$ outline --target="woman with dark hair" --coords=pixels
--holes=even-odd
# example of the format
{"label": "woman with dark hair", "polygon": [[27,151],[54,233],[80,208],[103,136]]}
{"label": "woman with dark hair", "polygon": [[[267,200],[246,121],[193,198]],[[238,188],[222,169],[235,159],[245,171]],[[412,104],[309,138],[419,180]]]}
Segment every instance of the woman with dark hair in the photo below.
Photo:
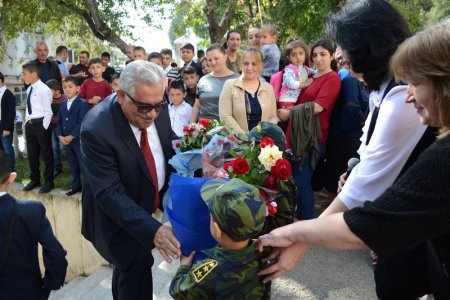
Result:
{"label": "woman with dark hair", "polygon": [[196,122],[198,118],[202,118],[219,120],[219,98],[226,80],[239,77],[239,74],[227,68],[226,63],[227,58],[225,50],[220,44],[215,43],[210,45],[206,51],[206,56],[211,72],[207,75],[202,77],[197,84],[197,96],[192,111],[190,122]]}
{"label": "woman with dark hair", "polygon": [[241,58],[238,53],[238,51],[241,46],[241,35],[238,31],[234,30],[229,30],[226,35],[226,40],[224,44],[224,48],[226,51],[227,59],[226,64],[229,69],[236,73],[240,73],[241,71]]}
{"label": "woman with dark hair", "polygon": [[[340,81],[337,71],[337,65],[334,59],[335,46],[331,40],[324,39],[315,42],[311,48],[311,57],[317,72],[313,77],[313,82],[301,92],[296,105],[291,109],[286,109],[282,108],[278,109],[278,115],[281,121],[285,122],[289,121],[287,133],[288,147],[292,145],[293,154],[301,159],[301,161],[291,161],[293,172],[293,176],[299,192],[297,198],[297,211],[296,215],[297,219],[304,220],[314,218],[314,196],[311,181],[314,168],[323,152],[325,143],[327,139],[329,122],[332,110],[338,96],[340,87]],[[303,146],[308,142],[295,133],[310,132],[314,128],[307,128],[300,122],[293,122],[297,119],[314,119],[317,115],[319,120],[321,137],[318,136],[312,143],[311,147]],[[307,109],[305,105],[313,103],[311,109]],[[312,113],[309,115],[302,114],[304,111]]]}
{"label": "woman with dark hair", "polygon": [[[278,257],[278,263],[262,271],[259,275],[270,274],[264,281],[271,280],[294,268],[308,247],[315,246],[337,249],[357,249],[369,247],[375,250],[381,258],[388,258],[403,250],[423,244],[424,254],[409,262],[413,266],[421,265],[423,269],[409,269],[422,279],[410,282],[395,293],[379,296],[380,299],[416,299],[425,294],[433,293],[434,299],[450,299],[450,187],[448,175],[450,164],[450,64],[442,62],[450,62],[450,19],[447,20],[413,36],[404,42],[392,58],[391,68],[397,80],[401,80],[409,83],[404,101],[417,110],[420,122],[424,124],[442,128],[438,139],[420,155],[416,162],[408,169],[402,177],[374,201],[367,201],[363,207],[354,208],[347,211],[327,215],[314,220],[298,222],[275,230],[269,234],[259,238],[259,247],[268,246],[279,247],[267,259]],[[382,20],[374,11],[367,11]]]}

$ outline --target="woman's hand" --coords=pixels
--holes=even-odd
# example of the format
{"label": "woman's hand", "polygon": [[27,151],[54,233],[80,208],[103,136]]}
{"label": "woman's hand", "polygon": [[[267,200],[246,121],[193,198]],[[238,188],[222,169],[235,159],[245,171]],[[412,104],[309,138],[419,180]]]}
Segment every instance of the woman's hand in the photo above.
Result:
{"label": "woman's hand", "polygon": [[278,109],[278,112],[277,112],[279,119],[283,122],[287,122],[289,120],[290,110],[286,109]]}
{"label": "woman's hand", "polygon": [[[263,282],[265,283],[280,277],[285,273],[294,270],[303,256],[305,251],[310,247],[304,244],[292,244],[291,246],[282,248],[275,248],[272,252],[267,258],[263,259],[263,262],[269,262],[269,267],[265,268],[258,273],[258,275],[268,275],[263,278]],[[277,262],[274,264],[270,264],[273,259]]]}
{"label": "woman's hand", "polygon": [[346,182],[347,176],[347,172],[344,173],[339,177],[337,193],[339,194],[342,190],[342,189]]}

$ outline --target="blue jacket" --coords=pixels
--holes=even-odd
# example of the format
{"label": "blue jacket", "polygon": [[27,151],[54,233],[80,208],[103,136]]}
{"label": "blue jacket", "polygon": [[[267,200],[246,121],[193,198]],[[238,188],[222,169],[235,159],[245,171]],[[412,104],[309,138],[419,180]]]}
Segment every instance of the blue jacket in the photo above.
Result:
{"label": "blue jacket", "polygon": [[59,107],[57,123],[56,132],[57,130],[57,136],[64,136],[73,135],[74,139],[79,138],[81,127],[82,122],[88,110],[88,104],[84,101],[78,96],[77,96],[71,105],[70,110],[67,110],[67,99],[60,103]]}
{"label": "blue jacket", "polygon": [[[51,290],[58,289],[63,285],[67,269],[66,252],[53,234],[51,226],[45,214],[45,209],[41,202],[35,201],[17,201],[16,220],[11,245],[4,268],[0,274],[0,299],[5,300],[18,300],[47,299]],[[0,255],[2,255],[14,205],[15,199],[8,194],[0,197]],[[42,278],[39,266],[38,255],[38,243],[42,245],[43,257],[45,269],[45,276]]]}

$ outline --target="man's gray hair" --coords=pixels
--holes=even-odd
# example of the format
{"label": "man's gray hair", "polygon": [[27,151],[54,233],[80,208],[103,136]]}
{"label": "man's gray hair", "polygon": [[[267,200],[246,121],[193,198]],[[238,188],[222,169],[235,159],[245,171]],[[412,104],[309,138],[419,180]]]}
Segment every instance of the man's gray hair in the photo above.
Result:
{"label": "man's gray hair", "polygon": [[35,44],[35,48],[36,50],[39,46],[44,45],[48,48],[47,43],[44,41],[37,41]]}
{"label": "man's gray hair", "polygon": [[162,83],[163,89],[165,89],[166,77],[161,67],[153,63],[147,61],[139,60],[128,63],[124,69],[121,73],[119,86],[121,90],[129,94],[133,97],[135,97],[135,84],[138,83],[149,86],[155,86]]}

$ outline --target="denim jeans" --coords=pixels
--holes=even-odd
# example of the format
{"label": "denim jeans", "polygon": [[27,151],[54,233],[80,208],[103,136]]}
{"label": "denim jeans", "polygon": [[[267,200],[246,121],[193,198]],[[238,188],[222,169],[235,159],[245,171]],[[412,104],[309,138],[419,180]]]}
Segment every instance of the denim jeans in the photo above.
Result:
{"label": "denim jeans", "polygon": [[[303,168],[302,172],[299,170],[300,162],[298,161],[291,161],[293,176],[296,185],[298,190],[297,203],[297,208],[296,217],[301,220],[306,220],[315,218],[314,203],[314,194],[311,182],[314,170],[311,168],[310,153],[305,157]],[[319,148],[320,152],[317,158],[317,162],[319,161],[324,149],[325,144],[319,144]]]}
{"label": "denim jeans", "polygon": [[11,131],[9,136],[5,137],[3,137],[3,132],[0,133],[1,138],[2,148],[5,153],[5,154],[9,156],[11,161],[11,171],[15,171],[15,154],[13,146],[13,131]]}
{"label": "denim jeans", "polygon": [[62,164],[61,155],[63,147],[62,142],[61,144],[57,136],[56,129],[57,128],[52,128],[52,145],[54,160],[54,170],[57,171],[62,171],[63,166]]}

